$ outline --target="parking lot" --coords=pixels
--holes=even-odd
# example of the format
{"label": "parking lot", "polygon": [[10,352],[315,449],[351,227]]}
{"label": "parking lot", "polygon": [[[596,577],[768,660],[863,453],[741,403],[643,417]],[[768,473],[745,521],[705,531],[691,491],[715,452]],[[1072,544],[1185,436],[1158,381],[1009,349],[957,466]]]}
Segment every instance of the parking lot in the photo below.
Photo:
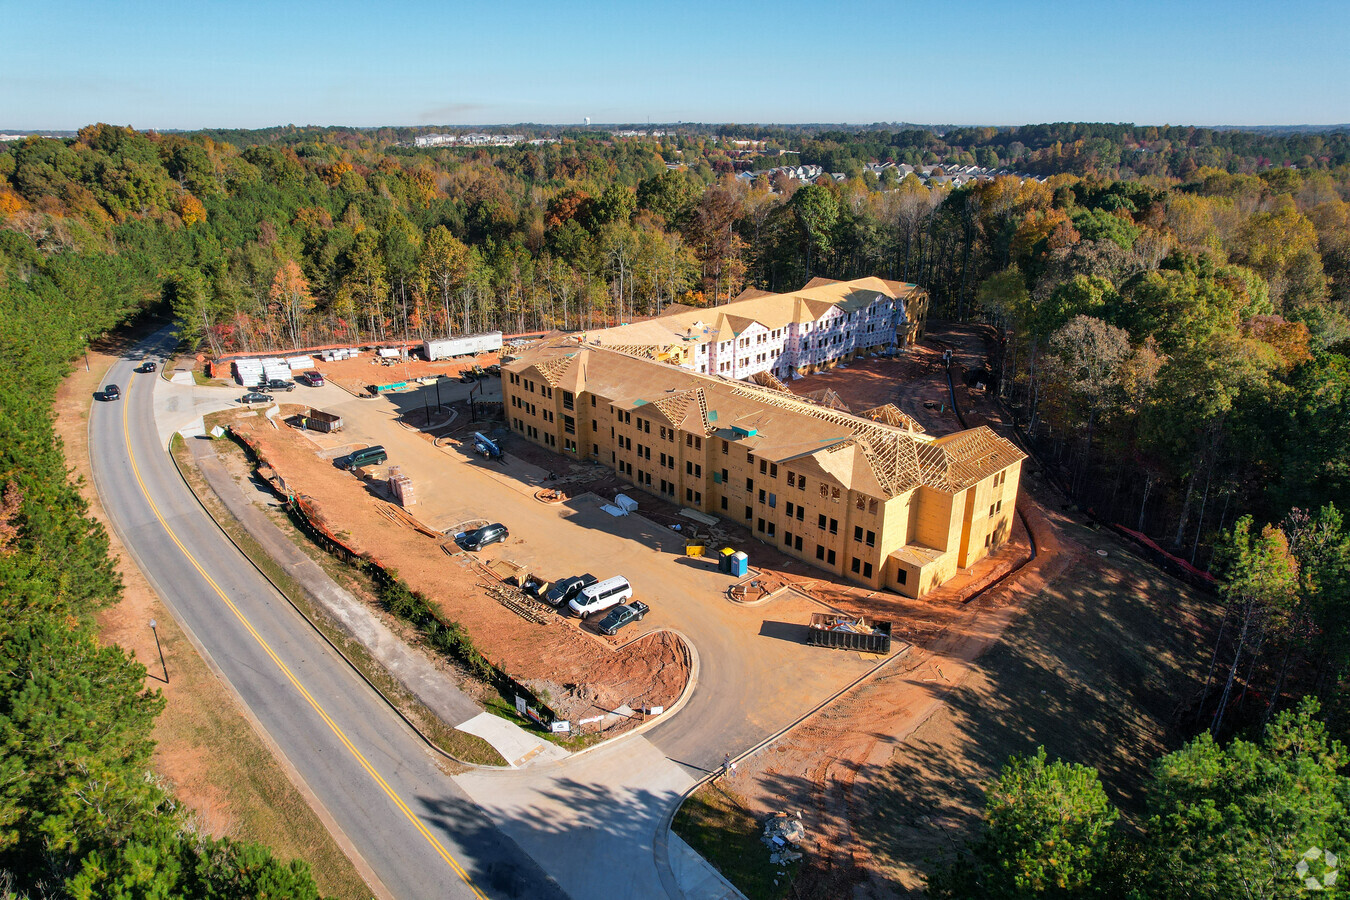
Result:
{"label": "parking lot", "polygon": [[[548,484],[548,472],[514,456],[508,441],[505,461],[485,461],[459,440],[436,447],[427,435],[398,423],[398,413],[436,405],[435,386],[371,400],[358,399],[332,385],[289,397],[343,417],[344,431],[331,436],[313,436],[313,452],[330,459],[359,444],[383,444],[390,462],[413,479],[418,503],[408,510],[432,529],[447,530],[471,521],[500,521],[510,528],[510,538],[475,554],[483,561],[506,558],[549,580],[586,572],[601,578],[622,574],[632,582],[635,597],[652,606],[650,615],[607,640],[574,619],[559,619],[548,627],[583,629],[590,640],[627,644],[652,630],[671,629],[684,637],[696,652],[697,685],[685,710],[650,731],[649,737],[669,758],[693,768],[709,769],[788,724],[874,667],[882,658],[850,651],[833,651],[805,646],[806,621],[824,605],[794,593],[761,605],[736,605],[725,594],[736,578],[718,573],[712,561],[684,557],[685,537],[636,513],[618,519],[601,510],[604,499],[585,493],[553,505],[536,500],[535,492]],[[464,399],[468,385],[441,381],[442,401]],[[493,400],[491,379],[484,383],[481,399]],[[753,571],[757,543],[746,545]],[[647,495],[634,491],[629,494],[641,505]]]}

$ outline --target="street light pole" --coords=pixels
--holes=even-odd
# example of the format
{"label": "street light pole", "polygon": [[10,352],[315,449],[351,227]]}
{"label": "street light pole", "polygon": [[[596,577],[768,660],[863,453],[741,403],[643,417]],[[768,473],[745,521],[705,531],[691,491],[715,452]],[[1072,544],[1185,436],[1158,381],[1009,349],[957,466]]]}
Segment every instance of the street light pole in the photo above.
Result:
{"label": "street light pole", "polygon": [[168,685],[169,679],[167,668],[160,641],[158,637],[157,628],[157,621],[153,618],[148,622],[154,635],[156,644],[164,674],[164,682]]}

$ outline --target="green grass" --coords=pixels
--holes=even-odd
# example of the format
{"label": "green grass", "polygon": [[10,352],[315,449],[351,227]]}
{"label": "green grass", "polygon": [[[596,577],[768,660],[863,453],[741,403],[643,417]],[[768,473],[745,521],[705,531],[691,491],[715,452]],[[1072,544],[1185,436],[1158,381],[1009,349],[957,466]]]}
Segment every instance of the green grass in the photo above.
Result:
{"label": "green grass", "polygon": [[684,802],[674,819],[671,829],[707,860],[750,900],[778,900],[788,896],[800,866],[800,861],[781,866],[770,862],[770,850],[761,841],[762,825],[741,807],[735,795],[710,782],[701,787]]}
{"label": "green grass", "polygon": [[[191,463],[185,447],[174,447],[174,453],[194,490],[207,504],[217,521],[244,553],[333,644],[337,645],[358,670],[398,709],[413,722],[434,745],[461,762],[477,765],[506,766],[508,762],[484,739],[448,726],[397,681],[356,641],[333,624],[324,613],[313,606],[297,581],[279,566],[215,497],[205,480]],[[273,517],[273,521],[299,546],[313,557],[332,575],[329,565],[347,569],[310,541],[284,517]],[[231,441],[218,444],[222,448],[243,458],[243,449]],[[366,593],[349,581],[347,587]]]}

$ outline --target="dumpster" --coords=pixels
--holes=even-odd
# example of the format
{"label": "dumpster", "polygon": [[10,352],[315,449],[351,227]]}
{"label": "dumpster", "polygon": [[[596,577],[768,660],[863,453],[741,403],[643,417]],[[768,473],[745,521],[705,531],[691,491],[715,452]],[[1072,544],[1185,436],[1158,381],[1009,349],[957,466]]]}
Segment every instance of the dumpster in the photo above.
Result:
{"label": "dumpster", "polygon": [[696,558],[701,558],[705,555],[706,547],[704,543],[695,543],[691,542],[686,544],[685,553],[685,557]]}
{"label": "dumpster", "polygon": [[738,577],[743,577],[747,575],[748,571],[748,556],[744,551],[734,553],[730,558],[729,569],[729,574]]}
{"label": "dumpster", "polygon": [[814,612],[811,617],[807,640],[808,645],[884,654],[890,651],[892,623],[888,621],[870,620],[866,617]]}

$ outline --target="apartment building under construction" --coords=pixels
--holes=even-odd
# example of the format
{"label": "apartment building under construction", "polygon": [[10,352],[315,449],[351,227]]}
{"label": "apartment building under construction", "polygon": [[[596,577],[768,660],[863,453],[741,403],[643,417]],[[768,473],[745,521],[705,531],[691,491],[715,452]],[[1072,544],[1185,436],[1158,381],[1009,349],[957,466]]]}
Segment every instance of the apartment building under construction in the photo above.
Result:
{"label": "apartment building under construction", "polygon": [[513,432],[568,457],[605,464],[638,488],[690,508],[736,521],[784,552],[852,581],[919,597],[1004,543],[1010,535],[1023,453],[985,426],[934,438],[891,404],[855,415],[792,395],[776,378],[763,377],[772,386],[729,380],[600,346],[564,341],[526,351],[502,366],[504,410]]}
{"label": "apartment building under construction", "polygon": [[583,342],[665,362],[699,373],[741,379],[767,372],[782,380],[837,364],[858,354],[907,345],[921,337],[926,318],[927,293],[916,285],[870,277],[845,282],[816,278],[797,291],[776,294],[750,289],[731,302],[711,308],[673,307],[654,319],[585,333]]}

